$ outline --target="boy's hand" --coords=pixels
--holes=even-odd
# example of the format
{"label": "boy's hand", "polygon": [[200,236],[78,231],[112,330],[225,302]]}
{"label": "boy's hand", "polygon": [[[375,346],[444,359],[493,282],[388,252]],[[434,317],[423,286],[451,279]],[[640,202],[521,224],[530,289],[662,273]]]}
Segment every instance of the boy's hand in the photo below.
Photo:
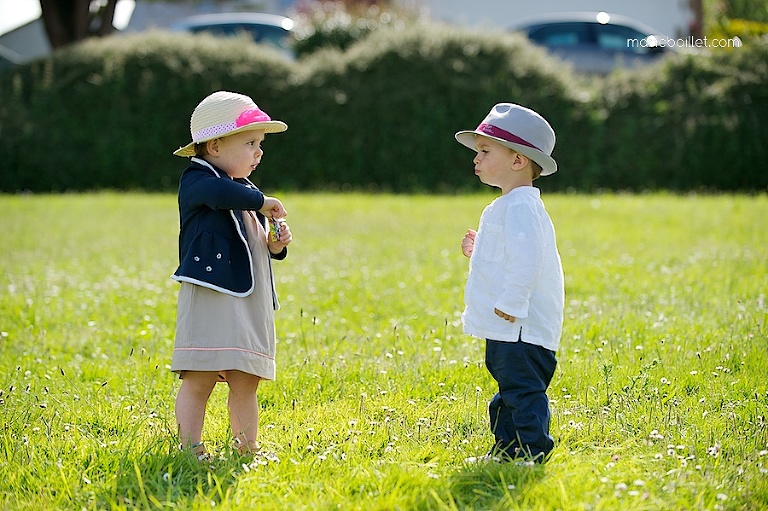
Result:
{"label": "boy's hand", "polygon": [[273,254],[279,254],[292,240],[292,236],[289,225],[285,221],[281,220],[280,224],[280,228],[279,237],[277,241],[272,241],[271,236],[268,235],[268,247],[269,251]]}
{"label": "boy's hand", "polygon": [[262,207],[259,211],[260,213],[269,218],[281,218],[286,217],[287,213],[280,200],[274,197],[264,196],[264,202]]}
{"label": "boy's hand", "polygon": [[515,322],[515,317],[505,313],[504,312],[500,310],[495,308],[494,311],[496,315],[512,323]]}
{"label": "boy's hand", "polygon": [[461,243],[461,249],[464,256],[470,257],[473,251],[476,235],[477,234],[475,230],[469,229],[466,233]]}

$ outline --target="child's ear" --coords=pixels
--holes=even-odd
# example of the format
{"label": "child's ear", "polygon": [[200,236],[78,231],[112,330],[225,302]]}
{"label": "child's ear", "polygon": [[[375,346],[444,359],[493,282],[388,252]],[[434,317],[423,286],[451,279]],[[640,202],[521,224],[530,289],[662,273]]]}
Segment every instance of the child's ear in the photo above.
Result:
{"label": "child's ear", "polygon": [[212,155],[213,156],[218,156],[219,148],[219,139],[214,139],[206,142],[206,147],[208,154]]}
{"label": "child's ear", "polygon": [[530,163],[530,159],[524,155],[516,151],[515,156],[513,163],[513,168],[517,170],[521,169]]}

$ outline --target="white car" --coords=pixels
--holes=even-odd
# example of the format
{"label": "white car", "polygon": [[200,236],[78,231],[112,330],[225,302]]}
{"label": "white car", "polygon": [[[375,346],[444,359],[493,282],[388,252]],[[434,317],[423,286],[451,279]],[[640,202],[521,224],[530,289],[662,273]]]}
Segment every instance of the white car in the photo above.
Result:
{"label": "white car", "polygon": [[566,61],[571,63],[575,71],[592,74],[607,74],[619,67],[636,67],[656,62],[664,55],[676,51],[674,47],[663,44],[668,38],[652,28],[628,17],[600,12],[584,12],[580,13],[560,13],[529,18],[510,29],[524,33],[533,43],[545,47],[549,52]]}

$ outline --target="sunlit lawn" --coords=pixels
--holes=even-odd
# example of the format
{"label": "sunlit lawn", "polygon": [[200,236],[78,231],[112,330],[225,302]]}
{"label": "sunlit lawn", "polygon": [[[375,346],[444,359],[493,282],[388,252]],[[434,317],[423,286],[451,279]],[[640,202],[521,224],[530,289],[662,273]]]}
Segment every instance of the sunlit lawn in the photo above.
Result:
{"label": "sunlit lawn", "polygon": [[278,314],[278,380],[260,386],[261,443],[276,456],[257,462],[231,454],[223,387],[216,390],[210,404],[204,439],[219,453],[211,464],[201,464],[178,451],[172,406],[179,381],[167,368],[172,355],[177,284],[168,278],[177,263],[178,218],[174,196],[134,194],[0,196],[0,414],[0,509],[365,509],[598,509],[759,509],[768,507],[768,304],[768,196],[548,195],[543,196],[556,227],[566,278],[566,316],[557,372],[550,390],[556,450],[544,467],[465,463],[466,458],[483,454],[491,444],[485,406],[495,389],[483,365],[483,342],[462,335],[460,321],[467,264],[458,245],[493,193],[460,196],[427,196],[283,194],[295,240],[287,260],[275,264],[282,307]]}

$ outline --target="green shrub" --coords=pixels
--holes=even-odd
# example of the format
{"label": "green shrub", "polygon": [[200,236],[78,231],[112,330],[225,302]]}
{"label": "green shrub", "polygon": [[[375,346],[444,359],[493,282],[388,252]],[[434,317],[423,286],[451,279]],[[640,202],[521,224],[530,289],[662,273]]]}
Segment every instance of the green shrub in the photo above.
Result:
{"label": "green shrub", "polygon": [[173,149],[189,141],[189,116],[196,103],[213,90],[227,88],[258,96],[262,107],[269,111],[272,102],[286,91],[291,65],[272,50],[245,41],[156,32],[146,35],[120,36],[88,41],[56,53],[49,58],[18,69],[0,81],[0,94],[9,100],[0,105],[0,137],[8,167],[2,173],[0,190],[13,191],[22,189],[63,191],[97,188],[134,189],[169,189],[176,186],[180,159],[172,155]]}
{"label": "green shrub", "polygon": [[419,22],[418,12],[405,8],[396,8],[390,5],[381,6],[364,2],[356,7],[349,2],[325,1],[323,2],[312,2],[302,8],[296,18],[294,49],[297,56],[302,57],[323,49],[333,49],[344,50],[376,31],[402,27]]}
{"label": "green shrub", "polygon": [[515,36],[481,35],[460,32],[444,27],[423,27],[399,31],[379,31],[344,53],[327,52],[316,56],[316,67],[306,76],[301,88],[312,98],[304,107],[313,109],[311,115],[294,123],[292,135],[313,149],[303,152],[301,164],[309,173],[308,186],[355,187],[394,190],[440,190],[476,187],[476,179],[472,171],[472,153],[455,142],[453,134],[460,129],[474,128],[495,102],[513,100],[539,109],[555,124],[564,125],[575,106],[563,76],[541,51]]}
{"label": "green shrub", "polygon": [[112,189],[174,190],[185,161],[170,154],[189,139],[188,119],[194,106],[211,91],[225,89],[249,94],[266,112],[290,125],[288,133],[267,136],[265,158],[254,180],[271,189],[379,190],[400,192],[480,189],[472,170],[472,152],[454,141],[454,132],[476,126],[495,102],[512,101],[534,108],[549,120],[558,135],[554,154],[561,171],[536,183],[548,190],[645,189],[767,190],[768,176],[762,169],[768,153],[768,95],[768,45],[755,43],[731,52],[683,56],[644,70],[619,72],[607,78],[583,79],[516,34],[470,32],[438,25],[422,24],[401,29],[377,30],[345,51],[323,50],[293,62],[247,40],[160,33],[116,37],[86,42],[0,76],[0,149],[3,153],[0,192]]}
{"label": "green shrub", "polygon": [[[768,3],[763,0],[704,0],[703,6],[705,35],[710,38],[722,38],[729,39],[737,36],[746,44],[758,43],[760,39],[765,39],[768,32]],[[721,48],[714,51],[723,51]]]}
{"label": "green shrub", "polygon": [[609,114],[599,128],[605,136],[591,137],[590,148],[605,156],[603,185],[609,188],[666,188],[676,190],[706,189],[723,190],[765,190],[768,183],[763,167],[768,151],[765,142],[768,138],[768,97],[765,92],[765,84],[768,79],[768,45],[754,46],[730,53],[718,53],[712,56],[690,55],[669,61],[659,68],[614,75],[606,80],[603,89],[614,93],[604,95],[600,108]]}

